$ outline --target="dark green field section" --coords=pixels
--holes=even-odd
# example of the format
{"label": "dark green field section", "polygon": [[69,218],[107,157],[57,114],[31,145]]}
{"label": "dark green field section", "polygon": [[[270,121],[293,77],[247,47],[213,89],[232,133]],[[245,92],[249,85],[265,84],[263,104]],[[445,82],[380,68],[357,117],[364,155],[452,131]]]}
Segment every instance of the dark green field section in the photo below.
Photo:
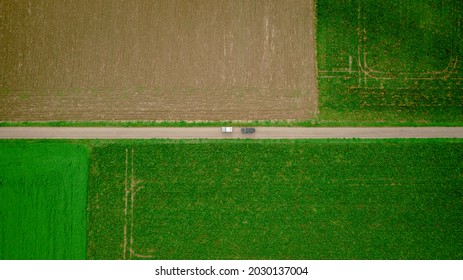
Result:
{"label": "dark green field section", "polygon": [[252,141],[163,141],[101,143],[92,148],[89,182],[88,240],[87,255],[88,259],[459,259],[463,258],[463,142],[456,140],[392,140]]}
{"label": "dark green field section", "polygon": [[88,148],[84,145],[80,145],[54,141],[39,142],[31,141],[15,140],[11,141],[0,141],[0,259],[86,259],[86,221],[88,158]]}
{"label": "dark green field section", "polygon": [[451,0],[415,0],[393,1],[365,0],[337,1],[317,0],[317,51],[320,121],[325,122],[350,122],[407,123],[413,122],[417,124],[436,123],[461,123],[463,119],[463,36],[462,24],[463,16],[463,2]]}

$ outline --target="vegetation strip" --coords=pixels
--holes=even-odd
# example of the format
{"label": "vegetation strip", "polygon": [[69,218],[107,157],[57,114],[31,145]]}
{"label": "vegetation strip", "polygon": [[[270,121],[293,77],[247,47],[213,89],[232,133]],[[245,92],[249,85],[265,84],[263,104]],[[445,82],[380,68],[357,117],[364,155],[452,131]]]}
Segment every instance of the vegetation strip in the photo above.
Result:
{"label": "vegetation strip", "polygon": [[360,121],[338,120],[325,121],[312,119],[314,120],[300,121],[215,121],[136,121],[58,121],[42,122],[32,121],[16,122],[0,121],[0,127],[64,127],[206,127],[229,126],[257,126],[294,127],[422,127],[433,126],[446,127],[463,126],[463,121],[443,122],[423,120],[393,121]]}

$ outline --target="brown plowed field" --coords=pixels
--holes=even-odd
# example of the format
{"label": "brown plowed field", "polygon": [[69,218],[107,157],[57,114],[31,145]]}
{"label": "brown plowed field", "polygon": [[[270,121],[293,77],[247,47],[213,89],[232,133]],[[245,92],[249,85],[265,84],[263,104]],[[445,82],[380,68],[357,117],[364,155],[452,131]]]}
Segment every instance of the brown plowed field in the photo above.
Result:
{"label": "brown plowed field", "polygon": [[315,55],[314,4],[312,0],[268,0],[262,1],[240,0],[145,0],[137,1],[38,0],[34,1],[0,1],[0,121],[49,120],[230,120],[307,119],[317,112],[317,91]]}

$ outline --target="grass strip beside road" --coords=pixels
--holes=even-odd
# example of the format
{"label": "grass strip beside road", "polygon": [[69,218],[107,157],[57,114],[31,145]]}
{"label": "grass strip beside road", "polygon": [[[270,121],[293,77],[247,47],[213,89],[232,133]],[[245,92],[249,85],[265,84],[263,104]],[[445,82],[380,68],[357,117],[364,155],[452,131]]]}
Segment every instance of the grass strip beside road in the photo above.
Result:
{"label": "grass strip beside road", "polygon": [[219,127],[223,126],[244,127],[258,126],[269,127],[359,127],[446,127],[454,127],[463,126],[463,122],[457,120],[453,122],[432,122],[426,120],[408,121],[349,121],[335,120],[331,121],[313,120],[305,121],[219,121],[215,122],[209,121],[63,121],[41,122],[30,121],[20,122],[0,122],[0,127]]}

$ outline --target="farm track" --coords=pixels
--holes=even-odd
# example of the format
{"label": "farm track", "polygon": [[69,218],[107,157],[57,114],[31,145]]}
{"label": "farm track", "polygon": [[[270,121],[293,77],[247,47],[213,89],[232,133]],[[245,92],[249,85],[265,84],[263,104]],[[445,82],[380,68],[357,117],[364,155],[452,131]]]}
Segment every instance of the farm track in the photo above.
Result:
{"label": "farm track", "polygon": [[310,128],[296,127],[292,128],[286,127],[257,127],[255,134],[242,134],[238,128],[234,129],[233,133],[222,133],[219,127],[193,127],[183,128],[179,127],[145,128],[116,128],[112,127],[101,128],[89,127],[85,128],[73,127],[2,127],[0,130],[0,139],[111,139],[150,139],[154,138],[183,139],[196,139],[200,138],[215,139],[235,139],[239,138],[262,139],[310,139],[333,138],[447,138],[463,138],[463,127],[404,127],[360,128],[345,127],[341,128]]}

